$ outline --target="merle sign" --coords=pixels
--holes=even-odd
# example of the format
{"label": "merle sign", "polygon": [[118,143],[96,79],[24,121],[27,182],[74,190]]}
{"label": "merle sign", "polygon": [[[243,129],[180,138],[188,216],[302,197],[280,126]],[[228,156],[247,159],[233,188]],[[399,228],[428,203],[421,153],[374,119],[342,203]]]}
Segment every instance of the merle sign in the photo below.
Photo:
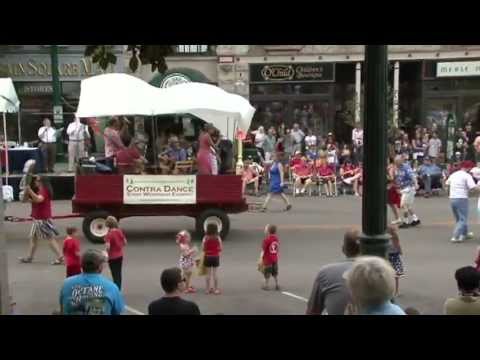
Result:
{"label": "merle sign", "polygon": [[292,82],[335,82],[335,69],[333,63],[302,63],[280,64],[250,64],[250,83]]}

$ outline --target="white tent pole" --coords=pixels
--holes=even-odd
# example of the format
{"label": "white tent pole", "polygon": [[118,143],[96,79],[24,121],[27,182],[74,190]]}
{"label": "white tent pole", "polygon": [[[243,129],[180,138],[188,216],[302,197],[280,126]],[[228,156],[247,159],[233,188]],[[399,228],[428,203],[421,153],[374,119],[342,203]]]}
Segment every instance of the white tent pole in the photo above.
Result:
{"label": "white tent pole", "polygon": [[6,123],[6,114],[7,113],[3,112],[3,121],[4,133],[4,137],[5,155],[6,153],[5,160],[5,167],[6,169],[5,174],[6,178],[5,182],[7,186],[8,185],[9,169],[9,165],[8,146],[7,136]]}
{"label": "white tent pole", "polygon": [[18,123],[18,142],[20,146],[22,143],[21,125],[21,119],[20,108],[19,106],[18,113],[17,121]]}

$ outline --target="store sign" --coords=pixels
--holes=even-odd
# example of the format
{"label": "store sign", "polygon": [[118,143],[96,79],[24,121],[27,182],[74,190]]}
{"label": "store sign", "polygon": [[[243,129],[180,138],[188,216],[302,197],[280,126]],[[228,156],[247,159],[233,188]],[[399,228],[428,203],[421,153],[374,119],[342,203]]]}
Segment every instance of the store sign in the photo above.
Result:
{"label": "store sign", "polygon": [[455,62],[437,63],[437,77],[457,77],[476,76],[480,76],[480,61],[475,61],[471,62]]}
{"label": "store sign", "polygon": [[[47,55],[23,55],[13,54],[0,58],[0,73],[4,73],[7,77],[11,77],[15,81],[40,81],[51,80],[52,71],[51,70],[51,58]],[[122,61],[119,57],[116,65],[112,65],[106,70],[101,69],[97,64],[93,64],[92,59],[88,57],[86,58],[80,55],[59,55],[59,63],[58,68],[60,79],[66,81],[71,81],[80,80],[88,77],[105,73],[118,72],[123,72]]]}
{"label": "store sign", "polygon": [[124,175],[124,183],[123,200],[124,204],[196,204],[196,176],[188,175]]}
{"label": "store sign", "polygon": [[292,82],[333,82],[335,77],[334,63],[294,63],[290,64],[250,64],[250,77],[251,83]]}
{"label": "store sign", "polygon": [[173,73],[168,75],[162,80],[162,81],[160,85],[161,88],[168,88],[178,84],[187,83],[191,82],[191,79],[187,76],[183,74],[179,73]]}

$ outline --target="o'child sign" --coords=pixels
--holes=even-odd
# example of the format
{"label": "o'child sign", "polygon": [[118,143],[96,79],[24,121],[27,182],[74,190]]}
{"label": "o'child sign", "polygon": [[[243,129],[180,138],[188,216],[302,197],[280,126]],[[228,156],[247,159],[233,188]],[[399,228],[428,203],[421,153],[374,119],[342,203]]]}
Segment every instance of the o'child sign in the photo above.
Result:
{"label": "o'child sign", "polygon": [[196,204],[196,177],[191,175],[124,175],[124,181],[123,198],[124,204]]}

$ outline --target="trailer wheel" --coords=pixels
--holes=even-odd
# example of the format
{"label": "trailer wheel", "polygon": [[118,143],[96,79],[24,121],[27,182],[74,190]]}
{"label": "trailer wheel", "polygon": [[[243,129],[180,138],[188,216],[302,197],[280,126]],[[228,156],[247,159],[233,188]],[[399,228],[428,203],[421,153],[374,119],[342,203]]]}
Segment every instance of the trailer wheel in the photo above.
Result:
{"label": "trailer wheel", "polygon": [[230,221],[228,216],[223,210],[217,209],[210,209],[201,213],[196,219],[196,230],[199,235],[203,237],[206,231],[207,225],[212,222],[217,224],[219,231],[220,235],[222,239],[226,238],[229,232],[230,225]]}
{"label": "trailer wheel", "polygon": [[98,210],[90,213],[84,218],[82,226],[83,232],[87,239],[91,242],[97,244],[104,243],[104,236],[107,234],[108,230],[105,225],[105,219],[110,215],[107,211]]}

